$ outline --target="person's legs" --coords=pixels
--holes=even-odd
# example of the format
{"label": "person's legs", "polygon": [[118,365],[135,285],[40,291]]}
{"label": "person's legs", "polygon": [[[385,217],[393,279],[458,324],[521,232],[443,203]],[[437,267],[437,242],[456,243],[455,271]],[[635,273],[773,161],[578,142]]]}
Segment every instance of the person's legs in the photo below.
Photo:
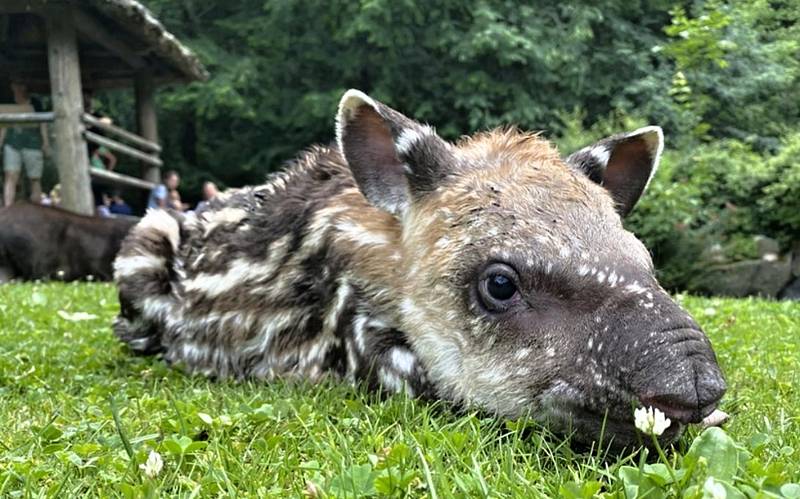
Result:
{"label": "person's legs", "polygon": [[3,193],[4,206],[10,206],[14,202],[17,184],[19,178],[21,166],[21,158],[19,151],[7,145],[3,147],[4,182]]}
{"label": "person's legs", "polygon": [[31,194],[30,198],[32,202],[39,203],[42,197],[41,180],[44,160],[42,150],[24,149],[22,152],[23,161],[27,175],[30,181],[31,189]]}

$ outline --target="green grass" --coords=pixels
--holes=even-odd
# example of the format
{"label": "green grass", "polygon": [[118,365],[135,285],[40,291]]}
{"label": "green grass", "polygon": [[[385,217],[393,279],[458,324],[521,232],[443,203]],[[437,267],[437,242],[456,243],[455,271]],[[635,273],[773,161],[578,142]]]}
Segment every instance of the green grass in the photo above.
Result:
{"label": "green grass", "polygon": [[[646,476],[657,482],[669,479],[662,468],[643,466],[640,453],[604,458],[601,452],[579,452],[529,423],[496,421],[476,414],[455,414],[445,406],[428,404],[398,396],[382,401],[359,390],[331,383],[322,385],[215,382],[170,370],[159,359],[131,357],[113,336],[109,325],[117,310],[114,286],[102,284],[15,284],[0,287],[0,497],[149,496],[203,496],[270,497],[380,495],[427,497],[526,497],[549,496],[588,497],[595,493],[621,498]],[[798,490],[786,483],[800,481],[800,304],[786,302],[678,297],[707,330],[731,387],[721,407],[733,416],[725,430],[751,457],[739,464],[735,480],[747,494],[762,486],[789,496]],[[711,459],[701,460],[691,479],[696,486],[737,451],[718,447]],[[697,430],[683,437],[676,450],[667,453],[671,466],[688,477],[687,450]],[[162,472],[151,480],[139,467],[152,449],[160,453],[165,463]],[[665,485],[648,497],[683,493],[700,497],[702,489]],[[76,312],[92,313],[96,318],[74,316]]]}

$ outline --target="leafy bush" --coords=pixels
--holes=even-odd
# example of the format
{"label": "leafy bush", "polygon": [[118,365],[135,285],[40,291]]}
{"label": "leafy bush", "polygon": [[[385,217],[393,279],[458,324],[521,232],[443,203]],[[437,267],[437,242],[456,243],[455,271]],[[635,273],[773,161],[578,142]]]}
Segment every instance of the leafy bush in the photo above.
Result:
{"label": "leafy bush", "polygon": [[758,211],[766,232],[775,235],[782,243],[787,244],[793,239],[800,239],[800,133],[795,133],[787,138],[781,151],[769,161],[769,168],[773,181],[763,187],[761,196],[758,201]]}
{"label": "leafy bush", "polygon": [[[639,204],[627,219],[626,224],[651,250],[663,284],[672,289],[689,289],[692,276],[709,263],[705,252],[713,245],[720,244],[719,254],[726,260],[735,261],[758,257],[753,236],[762,235],[777,239],[787,251],[800,232],[800,130],[789,133],[776,154],[758,151],[748,143],[734,138],[710,143],[680,144],[678,150],[669,135],[659,170]],[[620,112],[610,114],[586,129],[583,125],[585,114],[580,109],[561,114],[563,135],[556,139],[563,156],[607,136],[643,126],[647,122]]]}
{"label": "leafy bush", "polygon": [[800,164],[796,159],[800,153],[800,131],[790,134],[777,154],[757,153],[746,143],[733,139],[698,146],[689,153],[669,152],[662,158],[662,165],[647,193],[627,221],[628,227],[639,236],[654,253],[654,258],[665,285],[671,288],[687,288],[690,278],[700,267],[708,264],[703,257],[703,252],[713,244],[720,243],[724,257],[731,260],[756,257],[752,237],[761,234],[777,239],[787,251],[790,242],[800,235]]}

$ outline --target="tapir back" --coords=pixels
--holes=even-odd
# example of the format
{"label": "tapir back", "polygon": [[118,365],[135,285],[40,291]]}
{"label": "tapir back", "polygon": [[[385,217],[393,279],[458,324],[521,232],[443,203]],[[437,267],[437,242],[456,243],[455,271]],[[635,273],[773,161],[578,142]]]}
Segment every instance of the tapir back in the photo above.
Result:
{"label": "tapir back", "polygon": [[[167,361],[208,376],[270,379],[278,375],[316,380],[325,374],[400,388],[400,379],[386,368],[380,373],[375,364],[390,346],[406,373],[419,372],[408,386],[424,392],[425,379],[400,332],[388,327],[376,299],[365,296],[371,286],[350,270],[354,259],[363,264],[373,258],[368,248],[371,237],[386,243],[386,227],[380,227],[381,214],[365,202],[339,152],[333,148],[314,148],[261,186],[227,191],[212,202],[207,210],[197,214],[151,211],[126,239],[115,263],[115,275],[120,291],[121,313],[115,324],[116,334],[139,353],[162,353]],[[374,234],[352,221],[356,219],[379,224]]]}

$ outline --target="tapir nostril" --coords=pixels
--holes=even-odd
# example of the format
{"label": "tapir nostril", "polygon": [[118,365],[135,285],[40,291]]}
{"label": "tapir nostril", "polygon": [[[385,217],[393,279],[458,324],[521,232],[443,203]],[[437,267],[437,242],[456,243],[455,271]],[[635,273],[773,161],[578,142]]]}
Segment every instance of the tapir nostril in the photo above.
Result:
{"label": "tapir nostril", "polygon": [[639,397],[644,407],[651,406],[660,410],[670,419],[683,423],[699,423],[708,415],[713,412],[726,390],[726,384],[716,365],[696,364],[693,370],[693,376],[682,382],[675,383],[674,379],[664,384],[661,390],[652,387]]}

